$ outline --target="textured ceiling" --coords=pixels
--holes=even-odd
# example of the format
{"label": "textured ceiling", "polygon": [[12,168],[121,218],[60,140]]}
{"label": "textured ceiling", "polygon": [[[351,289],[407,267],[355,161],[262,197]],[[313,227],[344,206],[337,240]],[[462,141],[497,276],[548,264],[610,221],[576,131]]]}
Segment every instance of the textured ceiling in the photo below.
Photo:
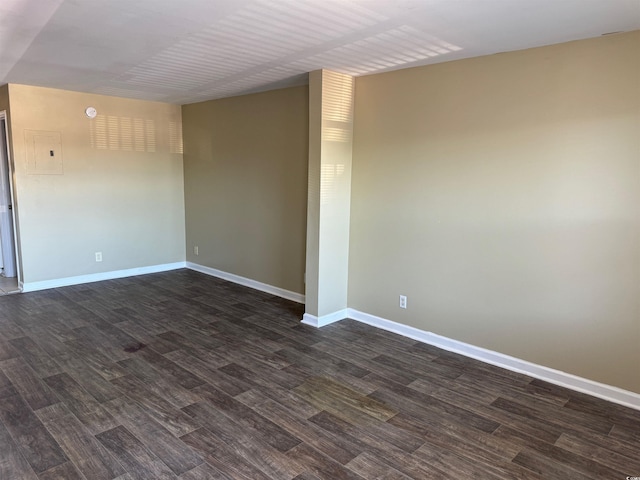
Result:
{"label": "textured ceiling", "polygon": [[19,83],[182,104],[305,83],[309,71],[324,68],[358,76],[378,72],[532,47],[597,36],[607,33],[640,29],[640,0],[107,0],[0,0],[0,83]]}

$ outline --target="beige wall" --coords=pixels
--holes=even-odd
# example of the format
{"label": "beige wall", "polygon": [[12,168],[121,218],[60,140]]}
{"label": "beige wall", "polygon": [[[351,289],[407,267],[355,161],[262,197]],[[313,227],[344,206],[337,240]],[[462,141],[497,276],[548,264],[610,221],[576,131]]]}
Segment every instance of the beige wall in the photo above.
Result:
{"label": "beige wall", "polygon": [[8,84],[5,84],[0,86],[0,111],[6,110],[10,110],[9,109]]}
{"label": "beige wall", "polygon": [[[308,90],[305,86],[193,104],[183,106],[184,138],[187,261],[245,277],[298,293],[304,293],[303,281],[305,258],[308,137]],[[194,255],[194,246],[199,246],[199,256]]]}
{"label": "beige wall", "polygon": [[320,221],[321,162],[322,156],[322,90],[321,86],[322,70],[309,72],[309,123],[308,140],[309,148],[308,155],[306,239],[305,286],[305,313],[315,316],[320,315],[318,310],[320,298],[319,293],[320,239],[321,228]]}
{"label": "beige wall", "polygon": [[[9,88],[11,103],[11,127],[22,252],[23,278],[25,283],[185,261],[183,170],[180,140],[180,106],[11,84]],[[54,175],[31,174],[26,167],[29,154],[28,131],[60,132],[64,174]],[[88,105],[96,107],[99,115],[92,121],[83,113]],[[96,263],[94,253],[100,251],[103,255],[103,263]]]}
{"label": "beige wall", "polygon": [[[349,283],[349,307],[628,390],[640,393],[640,80],[640,32],[625,34],[357,78],[356,89]],[[408,295],[408,310],[398,309],[398,294]]]}

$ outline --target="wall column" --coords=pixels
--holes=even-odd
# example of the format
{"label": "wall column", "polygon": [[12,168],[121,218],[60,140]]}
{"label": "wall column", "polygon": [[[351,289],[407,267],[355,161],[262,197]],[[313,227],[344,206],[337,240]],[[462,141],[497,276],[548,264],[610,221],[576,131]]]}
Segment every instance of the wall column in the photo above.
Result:
{"label": "wall column", "polygon": [[306,302],[303,323],[319,327],[346,318],[347,301],[352,153],[354,89],[354,77],[326,70],[317,70],[309,74],[309,155],[306,262]]}

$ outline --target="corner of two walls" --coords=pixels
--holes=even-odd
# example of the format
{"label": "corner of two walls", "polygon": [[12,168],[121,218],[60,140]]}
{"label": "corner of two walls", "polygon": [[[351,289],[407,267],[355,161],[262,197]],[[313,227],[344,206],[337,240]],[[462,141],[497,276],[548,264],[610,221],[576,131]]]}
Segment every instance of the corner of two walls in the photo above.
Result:
{"label": "corner of two walls", "polygon": [[353,136],[354,77],[326,70],[310,72],[309,85],[310,96],[309,165],[309,186],[307,210],[307,256],[306,269],[309,280],[307,285],[304,322],[318,327],[342,318],[347,310],[349,238]]}
{"label": "corner of two walls", "polygon": [[187,263],[196,269],[271,291],[275,289],[288,297],[300,297],[304,293],[309,103],[307,86],[301,86],[186,105],[182,107],[184,142]]}
{"label": "corner of two walls", "polygon": [[[65,279],[88,279],[115,271],[132,270],[184,262],[184,201],[180,106],[37,87],[11,84],[9,90],[11,109],[11,141],[24,282],[26,287],[65,284]],[[33,167],[34,139],[39,133],[60,135],[61,142],[55,155],[62,160],[56,171],[46,172]],[[94,120],[84,115],[87,106],[94,106],[99,114]],[[101,252],[103,261],[96,263],[95,252]]]}

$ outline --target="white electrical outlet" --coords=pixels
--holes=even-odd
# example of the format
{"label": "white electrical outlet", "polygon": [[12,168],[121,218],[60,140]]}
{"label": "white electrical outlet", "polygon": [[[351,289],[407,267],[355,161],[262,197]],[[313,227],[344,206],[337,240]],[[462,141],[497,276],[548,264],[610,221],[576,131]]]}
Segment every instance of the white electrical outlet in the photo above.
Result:
{"label": "white electrical outlet", "polygon": [[102,252],[95,252],[95,261],[98,262],[102,262]]}
{"label": "white electrical outlet", "polygon": [[194,246],[194,253],[197,257],[199,254],[199,248],[198,246]]}
{"label": "white electrical outlet", "polygon": [[405,309],[407,308],[407,296],[403,295],[400,295],[399,298],[399,307]]}

